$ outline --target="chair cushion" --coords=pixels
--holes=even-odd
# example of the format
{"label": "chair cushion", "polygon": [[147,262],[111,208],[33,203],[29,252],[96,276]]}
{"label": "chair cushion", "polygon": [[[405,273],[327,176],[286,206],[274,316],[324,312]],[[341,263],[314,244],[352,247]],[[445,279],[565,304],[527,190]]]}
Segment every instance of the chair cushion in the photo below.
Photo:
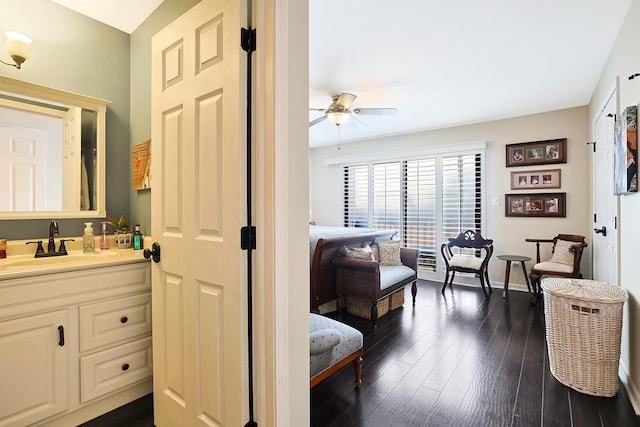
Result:
{"label": "chair cushion", "polygon": [[380,271],[380,290],[383,290],[415,275],[415,271],[409,267],[403,265],[399,266],[386,266],[381,264],[379,269]]}
{"label": "chair cushion", "polygon": [[343,323],[314,313],[309,313],[310,329],[310,337],[314,332],[331,329],[337,331],[340,335],[340,342],[332,348],[331,352],[320,353],[316,355],[310,353],[310,376],[312,377],[325,370],[359,349],[363,347],[363,336],[361,332]]}
{"label": "chair cushion", "polygon": [[573,264],[569,265],[563,263],[559,263],[548,261],[544,262],[538,263],[534,265],[533,270],[544,271],[563,273],[573,273]]}
{"label": "chair cushion", "polygon": [[550,262],[564,264],[571,266],[573,269],[575,254],[570,251],[571,247],[577,242],[562,240],[558,239],[556,242],[555,249]]}
{"label": "chair cushion", "polygon": [[379,249],[379,261],[381,266],[403,266],[401,259],[400,253],[401,243],[400,241],[386,241],[378,243]]}
{"label": "chair cushion", "polygon": [[452,267],[458,267],[470,269],[479,270],[483,262],[483,258],[478,257],[470,255],[460,254],[455,254],[449,261],[449,265]]}

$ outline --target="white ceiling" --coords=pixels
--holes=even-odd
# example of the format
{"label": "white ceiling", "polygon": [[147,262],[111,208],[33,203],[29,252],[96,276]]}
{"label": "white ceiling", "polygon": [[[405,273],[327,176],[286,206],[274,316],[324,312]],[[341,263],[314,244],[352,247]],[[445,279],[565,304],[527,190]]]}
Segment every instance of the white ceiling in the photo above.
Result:
{"label": "white ceiling", "polygon": [[[310,146],[318,146],[351,141],[487,121],[585,105],[588,103],[610,52],[631,0],[395,0],[309,0],[310,23],[309,102],[312,108],[328,108],[333,94],[349,92],[358,96],[352,107],[395,107],[400,111],[394,116],[358,116],[363,125],[352,120],[339,129],[327,120],[309,129]],[[130,34],[163,0],[51,0]],[[316,118],[322,113],[309,112],[309,120]]]}
{"label": "white ceiling", "polygon": [[[614,42],[631,0],[458,0],[454,1],[432,0],[348,0],[310,0],[310,108],[326,108],[330,103],[332,93],[349,92],[359,96],[351,107],[396,107],[400,112],[393,116],[358,116],[366,126],[351,121],[341,127],[341,142],[518,116],[588,104]],[[326,120],[309,129],[311,147],[338,142],[338,128]],[[310,121],[322,113],[309,112]]]}
{"label": "white ceiling", "polygon": [[52,1],[87,16],[128,33],[132,33],[164,0],[50,0]]}

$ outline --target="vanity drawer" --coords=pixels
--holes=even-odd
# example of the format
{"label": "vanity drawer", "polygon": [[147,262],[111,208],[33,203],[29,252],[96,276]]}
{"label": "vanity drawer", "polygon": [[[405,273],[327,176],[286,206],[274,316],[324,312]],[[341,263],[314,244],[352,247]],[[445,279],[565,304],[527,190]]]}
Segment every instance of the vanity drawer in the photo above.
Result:
{"label": "vanity drawer", "polygon": [[150,334],[151,330],[151,293],[146,293],[98,303],[79,306],[80,351],[83,352],[133,338]]}
{"label": "vanity drawer", "polygon": [[89,355],[80,357],[81,393],[81,404],[122,388],[152,377],[152,337],[148,337]]}

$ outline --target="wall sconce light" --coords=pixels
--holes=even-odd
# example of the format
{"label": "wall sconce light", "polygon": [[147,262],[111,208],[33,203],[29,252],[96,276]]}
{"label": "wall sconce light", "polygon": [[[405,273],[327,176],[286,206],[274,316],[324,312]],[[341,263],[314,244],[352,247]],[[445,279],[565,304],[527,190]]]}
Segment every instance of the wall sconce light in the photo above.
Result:
{"label": "wall sconce light", "polygon": [[327,118],[334,124],[338,126],[339,126],[347,122],[350,118],[350,114],[347,112],[343,112],[337,111],[339,112],[331,112],[327,113]]}
{"label": "wall sconce light", "polygon": [[4,64],[16,67],[17,69],[21,68],[22,63],[30,57],[31,51],[30,45],[32,41],[29,37],[15,32],[6,31],[5,34],[7,40],[6,47],[9,54],[15,63],[11,63],[0,60]]}

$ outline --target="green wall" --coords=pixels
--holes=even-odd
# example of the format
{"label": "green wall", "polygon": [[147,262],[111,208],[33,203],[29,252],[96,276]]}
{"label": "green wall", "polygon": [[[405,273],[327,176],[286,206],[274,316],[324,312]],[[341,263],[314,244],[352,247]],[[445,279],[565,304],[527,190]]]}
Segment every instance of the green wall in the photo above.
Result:
{"label": "green wall", "polygon": [[[149,234],[151,229],[150,198],[151,190],[132,191],[131,162],[131,146],[151,138],[150,107],[151,39],[154,34],[194,5],[200,0],[166,0],[131,35],[72,11],[48,0],[0,0],[0,31],[10,30],[24,33],[32,39],[32,56],[20,70],[0,64],[0,75],[99,98],[110,100],[107,112],[106,145],[106,207],[108,216],[118,216],[123,213],[131,217],[133,223],[140,223],[143,233]],[[0,220],[0,238],[9,239],[41,238],[47,236],[49,220]],[[60,236],[81,236],[85,219],[59,219]],[[0,47],[0,59],[9,60],[8,54]],[[94,220],[94,229],[98,231],[100,220]]]}
{"label": "green wall", "polygon": [[[0,30],[10,30],[24,33],[32,39],[32,56],[23,65],[21,70],[0,64],[0,75],[99,98],[110,100],[107,112],[106,143],[106,208],[109,215],[129,212],[130,174],[129,130],[130,126],[129,53],[130,35],[74,12],[48,0],[0,0]],[[39,238],[47,236],[49,220],[0,220],[0,238],[11,239]],[[81,236],[84,219],[67,219],[59,220],[60,236]],[[10,59],[3,45],[0,49],[0,58],[6,61]],[[99,220],[94,220],[94,229],[98,230]]]}

